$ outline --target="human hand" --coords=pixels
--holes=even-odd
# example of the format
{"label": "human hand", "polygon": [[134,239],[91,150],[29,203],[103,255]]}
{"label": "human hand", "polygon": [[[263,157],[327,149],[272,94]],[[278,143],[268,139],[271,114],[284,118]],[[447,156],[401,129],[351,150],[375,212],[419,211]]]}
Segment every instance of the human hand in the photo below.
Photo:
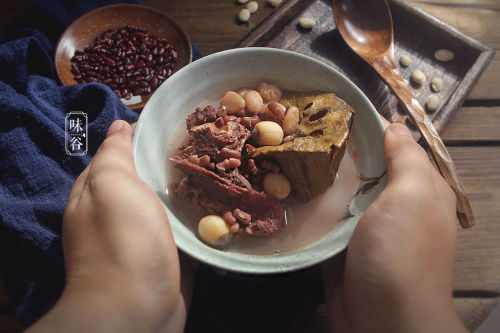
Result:
{"label": "human hand", "polygon": [[181,293],[179,258],[165,210],[156,194],[136,173],[132,151],[133,128],[124,121],[116,121],[109,128],[107,137],[88,166],[77,179],[70,194],[63,221],[63,246],[66,268],[66,285],[60,300],[48,314],[31,328],[40,330],[59,328],[63,331],[95,331],[140,332],[163,331],[174,332],[183,330],[186,316],[188,300],[184,299]]}
{"label": "human hand", "polygon": [[354,231],[348,247],[343,270],[335,276],[335,266],[330,264],[324,265],[324,283],[331,326],[335,332],[459,332],[466,331],[453,308],[452,299],[452,287],[456,245],[456,199],[451,189],[433,167],[426,153],[413,139],[408,129],[400,124],[391,124],[385,132],[384,151],[388,174],[387,186],[373,204],[367,209]]}

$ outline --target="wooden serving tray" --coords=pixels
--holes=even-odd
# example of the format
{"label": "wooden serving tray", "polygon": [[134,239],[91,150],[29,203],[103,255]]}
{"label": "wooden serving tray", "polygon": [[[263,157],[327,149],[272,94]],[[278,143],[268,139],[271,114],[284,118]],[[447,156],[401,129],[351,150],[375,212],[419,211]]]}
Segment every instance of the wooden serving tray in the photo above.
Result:
{"label": "wooden serving tray", "polygon": [[[429,115],[438,131],[442,130],[453,113],[462,105],[473,86],[494,56],[494,51],[414,6],[402,0],[389,0],[394,23],[395,56],[398,61],[402,54],[408,54],[413,60],[408,68],[400,67],[403,77],[408,80],[416,97],[424,108],[428,95],[435,93],[441,98],[440,107]],[[395,95],[373,69],[351,50],[343,40],[335,26],[331,1],[323,0],[288,0],[239,42],[238,47],[255,46],[265,46],[290,50],[311,56],[335,68],[347,76],[366,94],[380,114],[393,122],[405,122],[413,129],[402,106]],[[439,62],[434,59],[434,52],[442,47],[454,51],[455,57],[451,62]],[[427,81],[420,86],[413,85],[410,79],[412,71],[419,68],[427,75]],[[300,28],[298,24],[299,17],[309,17],[315,19],[316,24],[311,31]],[[433,77],[442,77],[443,87],[439,93],[431,92],[430,83]]]}

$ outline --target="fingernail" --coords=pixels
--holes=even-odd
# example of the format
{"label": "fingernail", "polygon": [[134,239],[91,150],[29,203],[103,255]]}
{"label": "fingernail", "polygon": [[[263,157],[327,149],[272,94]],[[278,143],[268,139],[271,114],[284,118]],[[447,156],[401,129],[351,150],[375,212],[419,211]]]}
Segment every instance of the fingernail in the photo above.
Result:
{"label": "fingernail", "polygon": [[403,135],[413,138],[412,134],[409,129],[405,126],[399,123],[394,123],[389,126],[389,130],[394,134]]}
{"label": "fingernail", "polygon": [[124,124],[124,122],[120,120],[117,120],[112,123],[107,132],[107,136],[111,135],[111,134],[121,130],[123,128]]}

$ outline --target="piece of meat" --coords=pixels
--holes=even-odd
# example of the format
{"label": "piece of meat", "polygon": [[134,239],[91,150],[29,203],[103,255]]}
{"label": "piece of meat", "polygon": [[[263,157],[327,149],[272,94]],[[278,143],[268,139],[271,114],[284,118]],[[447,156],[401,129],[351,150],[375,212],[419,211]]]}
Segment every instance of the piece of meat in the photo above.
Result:
{"label": "piece of meat", "polygon": [[[198,108],[195,112],[189,115],[186,121],[189,137],[187,145],[174,157],[169,159],[187,175],[182,181],[171,184],[172,194],[181,199],[190,199],[194,206],[204,212],[221,215],[225,212],[239,209],[251,215],[251,221],[246,225],[242,227],[243,232],[254,234],[272,234],[281,230],[285,225],[284,210],[279,201],[269,196],[264,192],[256,191],[246,177],[236,168],[222,169],[212,167],[228,158],[245,161],[243,149],[245,143],[251,136],[250,130],[242,124],[240,118],[217,113],[213,107],[208,106],[203,109]],[[209,157],[210,161],[205,157]]]}
{"label": "piece of meat", "polygon": [[[253,189],[249,183],[250,187],[245,187],[239,186],[229,179],[221,177],[211,171],[185,160],[175,157],[170,159],[179,168],[186,174],[187,180],[183,180],[179,183],[175,183],[171,186],[174,194],[187,196],[192,200],[195,205],[201,206],[206,210],[222,215],[224,211],[232,211],[237,208],[250,214],[253,222],[249,226],[254,234],[268,234],[277,232],[285,227],[284,211],[279,201],[270,197],[264,192],[258,192]],[[184,186],[190,186],[187,188],[181,188]],[[260,219],[261,223],[257,223]]]}
{"label": "piece of meat", "polygon": [[187,117],[186,122],[187,128],[188,130],[195,126],[203,124],[208,122],[212,122],[216,120],[217,116],[217,111],[210,105],[204,108],[205,109],[198,108],[191,114]]}
{"label": "piece of meat", "polygon": [[228,146],[241,153],[243,143],[250,137],[251,132],[237,121],[237,118],[233,117],[225,125],[220,128],[216,126],[214,122],[205,123],[191,127],[188,131],[190,136],[187,146],[179,152],[179,156],[183,158],[187,158],[191,155],[195,155],[200,156],[207,155],[216,163],[220,162],[224,159],[220,154],[221,149]]}

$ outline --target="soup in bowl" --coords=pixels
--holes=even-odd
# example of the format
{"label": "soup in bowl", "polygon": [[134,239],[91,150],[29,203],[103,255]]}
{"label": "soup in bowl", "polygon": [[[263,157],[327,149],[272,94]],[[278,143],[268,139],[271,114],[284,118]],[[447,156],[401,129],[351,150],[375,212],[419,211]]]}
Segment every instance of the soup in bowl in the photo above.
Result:
{"label": "soup in bowl", "polygon": [[[177,72],[157,90],[145,107],[139,119],[133,139],[133,150],[138,173],[156,192],[165,206],[177,246],[192,257],[216,267],[237,272],[262,274],[288,272],[311,266],[334,256],[345,248],[357,222],[371,202],[378,196],[385,184],[385,166],[383,158],[383,126],[376,111],[363,93],[344,76],[328,66],[312,58],[289,51],[266,48],[245,48],[225,51],[202,58]],[[245,89],[259,91],[265,96],[265,91],[259,90],[263,82],[278,87],[284,95],[274,101],[265,98],[259,106],[270,109],[269,103],[284,104],[283,115],[287,115],[293,103],[300,104],[303,100],[292,96],[334,96],[351,108],[354,114],[349,123],[348,139],[331,175],[332,179],[328,180],[328,170],[322,173],[321,160],[304,163],[301,169],[314,184],[302,190],[298,180],[302,174],[292,174],[287,166],[293,163],[268,152],[269,142],[259,142],[257,129],[268,128],[248,121],[252,117],[263,123],[274,121],[291,134],[284,122],[259,109],[252,114],[250,104],[237,111],[226,97],[229,92],[244,97]],[[226,205],[214,214],[191,196],[181,197],[172,185],[181,183],[194,169],[213,178],[235,170],[241,165],[240,173],[248,179],[252,190],[262,201],[259,206],[269,206],[276,197],[254,180],[248,171],[248,161],[255,158],[257,167],[261,169],[266,157],[249,155],[248,146],[262,150],[260,155],[274,155],[270,160],[282,168],[265,173],[281,173],[291,184],[290,195],[277,201],[282,209],[279,228],[267,228],[264,222],[266,217],[239,219],[235,230],[227,233],[231,240],[223,247],[215,247],[200,234],[199,221],[207,215],[219,217],[218,223],[224,223],[225,213],[235,213],[235,206]],[[236,122],[243,130],[237,149],[240,154],[235,158],[200,155],[186,160],[187,168],[180,167],[174,160],[192,141],[193,125],[224,129],[228,128],[221,119]],[[274,146],[287,145],[289,151],[294,142],[314,140],[318,133],[305,133],[295,131],[291,138],[286,136]],[[307,114],[310,102],[300,106],[300,121],[310,120],[317,124],[322,122],[326,112],[323,108],[316,112],[322,116]],[[196,124],[185,121],[208,106],[212,107],[213,118]],[[202,192],[213,184],[199,183],[201,179],[191,175],[190,181]],[[204,194],[205,201],[222,197],[220,191]],[[323,130],[328,132],[332,126],[324,123]],[[319,186],[321,190],[312,192],[307,189]],[[248,206],[246,198],[237,202]]]}

